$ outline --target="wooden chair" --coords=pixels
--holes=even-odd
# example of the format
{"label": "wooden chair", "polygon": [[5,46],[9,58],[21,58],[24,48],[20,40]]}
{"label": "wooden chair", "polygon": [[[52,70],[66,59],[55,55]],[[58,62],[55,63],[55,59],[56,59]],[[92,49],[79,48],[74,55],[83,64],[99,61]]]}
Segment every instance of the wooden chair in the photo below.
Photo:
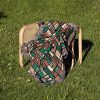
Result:
{"label": "wooden chair", "polygon": [[[39,25],[37,23],[33,23],[33,24],[26,25],[21,28],[19,35],[19,63],[22,68],[23,66],[23,54],[21,52],[21,47],[23,44],[28,42],[32,40],[32,38],[33,40],[36,34],[39,30]],[[79,54],[79,59],[78,60],[81,65],[82,61],[82,35],[81,28],[79,28],[79,33],[78,31],[79,35],[78,33],[79,37],[77,38],[79,38],[78,42]],[[72,49],[73,55],[75,55],[74,52],[74,41],[72,44]],[[72,58],[72,62],[71,69],[72,69],[74,65],[74,60],[76,59]]]}

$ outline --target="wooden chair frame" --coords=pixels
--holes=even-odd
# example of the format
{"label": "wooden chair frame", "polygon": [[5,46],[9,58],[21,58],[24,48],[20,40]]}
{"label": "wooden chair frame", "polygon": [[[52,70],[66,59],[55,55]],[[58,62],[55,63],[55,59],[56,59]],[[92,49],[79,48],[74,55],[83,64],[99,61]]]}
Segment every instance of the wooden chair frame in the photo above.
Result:
{"label": "wooden chair frame", "polygon": [[[33,24],[26,25],[21,28],[19,35],[19,63],[22,68],[23,66],[23,54],[21,52],[21,47],[23,44],[28,42],[32,40],[35,36],[39,30],[39,25],[37,23],[33,23]],[[78,47],[79,51],[78,49],[79,53],[78,51],[79,58],[78,56],[78,61],[81,65],[82,61],[82,32],[80,27],[79,26],[78,33]],[[73,68],[75,59],[73,58],[72,57],[72,61],[71,70]],[[73,55],[75,55],[74,50],[74,41],[72,44],[72,49]]]}

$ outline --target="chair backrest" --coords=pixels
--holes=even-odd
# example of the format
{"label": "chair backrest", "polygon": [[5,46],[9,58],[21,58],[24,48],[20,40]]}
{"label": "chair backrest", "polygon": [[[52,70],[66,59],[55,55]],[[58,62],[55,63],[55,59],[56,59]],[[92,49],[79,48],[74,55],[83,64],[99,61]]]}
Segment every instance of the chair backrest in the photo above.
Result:
{"label": "chair backrest", "polygon": [[34,23],[35,24],[26,25],[22,34],[23,34],[23,43],[26,43],[34,39],[34,38],[36,34],[39,30],[39,28],[38,24]]}
{"label": "chair backrest", "polygon": [[22,68],[23,66],[23,62],[21,50],[21,46],[25,43],[26,43],[34,39],[35,36],[39,30],[39,25],[36,23],[32,23],[34,24],[30,24],[22,27],[19,34],[19,63]]}

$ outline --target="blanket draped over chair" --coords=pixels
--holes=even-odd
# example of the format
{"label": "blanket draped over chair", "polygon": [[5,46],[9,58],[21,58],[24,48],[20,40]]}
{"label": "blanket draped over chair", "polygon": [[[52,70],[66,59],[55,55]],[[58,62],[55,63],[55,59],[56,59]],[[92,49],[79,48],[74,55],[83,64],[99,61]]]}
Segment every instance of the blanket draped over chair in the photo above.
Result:
{"label": "blanket draped over chair", "polygon": [[33,40],[29,42],[24,44],[22,47],[22,53],[30,59],[31,66],[34,71],[34,77],[38,79],[41,83],[44,83],[48,85],[48,84],[52,84],[56,82],[60,82],[64,80],[65,74],[65,67],[66,67],[63,62],[63,58],[66,58],[68,55],[69,50],[71,53],[71,49],[70,47],[71,43],[75,40],[76,33],[78,29],[79,28],[75,25],[70,23],[60,22],[38,22],[39,27],[39,31]]}

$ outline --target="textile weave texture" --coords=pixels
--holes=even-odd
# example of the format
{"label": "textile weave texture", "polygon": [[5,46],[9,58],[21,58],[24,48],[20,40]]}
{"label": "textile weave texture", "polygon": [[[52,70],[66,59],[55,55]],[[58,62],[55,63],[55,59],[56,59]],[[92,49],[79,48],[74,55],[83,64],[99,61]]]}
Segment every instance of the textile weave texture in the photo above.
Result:
{"label": "textile weave texture", "polygon": [[65,74],[65,67],[66,67],[63,62],[63,57],[67,57],[68,56],[68,52],[71,51],[70,47],[71,43],[75,40],[76,33],[78,29],[79,28],[75,25],[70,23],[60,22],[54,21],[56,22],[52,22],[48,21],[50,22],[40,22],[38,23],[39,27],[39,31],[33,40],[29,42],[24,44],[22,47],[22,53],[30,59],[31,66],[34,72],[34,77],[37,79],[42,83],[47,84],[45,85],[50,85],[56,82],[62,82],[64,80]]}

